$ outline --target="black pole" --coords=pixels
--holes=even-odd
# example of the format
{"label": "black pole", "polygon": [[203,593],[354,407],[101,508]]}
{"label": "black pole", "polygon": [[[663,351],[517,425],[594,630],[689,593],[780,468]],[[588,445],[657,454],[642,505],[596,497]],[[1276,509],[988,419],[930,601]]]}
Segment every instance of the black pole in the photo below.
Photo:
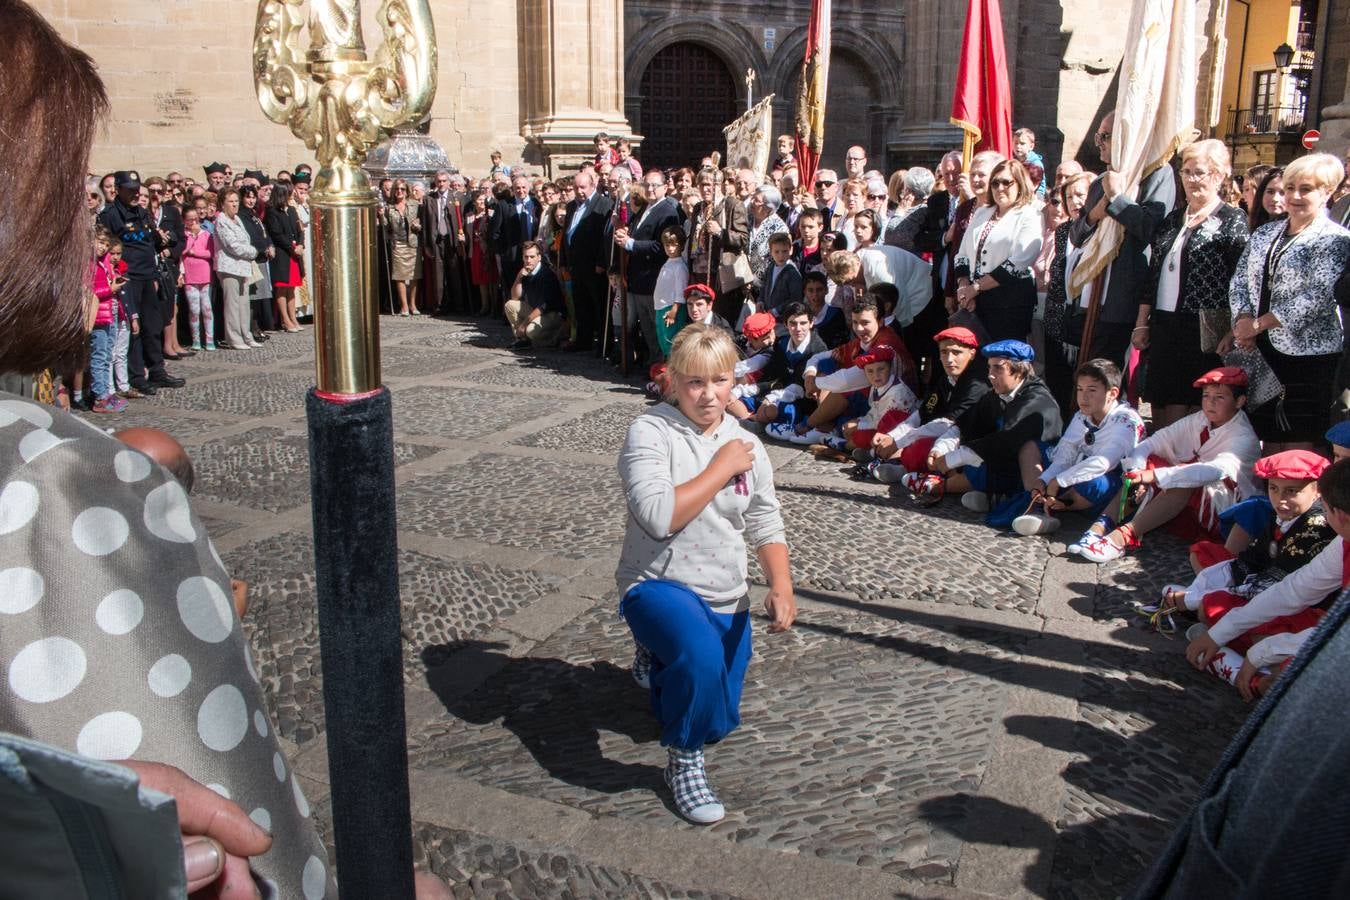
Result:
{"label": "black pole", "polygon": [[324,701],[337,868],[343,899],[414,897],[410,802],[408,785],[397,556],[391,396],[385,387],[370,395],[332,397],[311,389],[307,396],[313,522]]}

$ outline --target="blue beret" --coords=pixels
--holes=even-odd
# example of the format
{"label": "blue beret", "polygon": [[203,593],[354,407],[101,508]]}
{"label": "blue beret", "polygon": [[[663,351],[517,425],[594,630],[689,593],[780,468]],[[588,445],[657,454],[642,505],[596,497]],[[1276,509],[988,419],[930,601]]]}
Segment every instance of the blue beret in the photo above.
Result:
{"label": "blue beret", "polygon": [[1035,360],[1035,350],[1026,342],[1010,339],[990,343],[981,348],[981,353],[987,358],[1002,357],[1021,362],[1030,362]]}
{"label": "blue beret", "polygon": [[1328,431],[1325,436],[1329,443],[1345,447],[1350,447],[1350,419],[1339,423],[1331,427]]}

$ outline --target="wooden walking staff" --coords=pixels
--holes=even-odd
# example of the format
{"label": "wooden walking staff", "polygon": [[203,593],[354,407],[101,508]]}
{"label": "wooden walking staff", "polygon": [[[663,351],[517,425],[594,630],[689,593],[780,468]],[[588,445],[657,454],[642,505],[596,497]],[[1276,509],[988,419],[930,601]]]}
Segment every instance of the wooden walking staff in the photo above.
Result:
{"label": "wooden walking staff", "polygon": [[[310,201],[315,208],[313,260],[317,385],[307,395],[315,564],[336,861],[345,897],[413,897],[412,846],[404,715],[390,394],[380,382],[378,314],[370,301],[376,276],[376,197],[361,166],[370,147],[392,131],[424,121],[436,92],[437,50],[429,0],[384,0],[378,16],[383,36],[373,59],[368,58],[362,36],[359,0],[310,0],[285,0],[261,0],[256,20],[252,62],[257,97],[267,118],[286,125],[314,151],[319,164]],[[299,46],[307,23],[309,48]]]}

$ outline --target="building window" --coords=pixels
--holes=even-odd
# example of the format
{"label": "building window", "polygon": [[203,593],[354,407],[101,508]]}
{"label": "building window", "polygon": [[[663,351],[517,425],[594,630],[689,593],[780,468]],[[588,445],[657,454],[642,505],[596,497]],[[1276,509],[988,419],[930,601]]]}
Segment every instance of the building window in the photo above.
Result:
{"label": "building window", "polygon": [[1261,133],[1272,131],[1278,105],[1278,73],[1273,70],[1253,72],[1254,79],[1249,131]]}

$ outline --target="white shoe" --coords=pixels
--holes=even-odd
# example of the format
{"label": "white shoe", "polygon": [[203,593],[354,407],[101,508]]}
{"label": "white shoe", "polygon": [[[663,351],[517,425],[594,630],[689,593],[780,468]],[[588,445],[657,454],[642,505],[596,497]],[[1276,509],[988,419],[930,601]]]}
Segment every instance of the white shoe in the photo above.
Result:
{"label": "white shoe", "polygon": [[707,779],[702,749],[684,750],[671,747],[667,749],[669,762],[664,772],[665,782],[672,791],[677,811],[683,817],[694,824],[711,824],[725,818],[725,807],[713,792]]}
{"label": "white shoe", "polygon": [[817,443],[822,444],[826,443],[827,438],[830,437],[829,433],[821,431],[817,429],[811,429],[803,434],[798,434],[794,429],[790,429],[788,440],[794,444],[808,445]]}
{"label": "white shoe", "polygon": [[1017,533],[1024,536],[1030,536],[1048,534],[1058,530],[1061,524],[1060,520],[1054,517],[1036,514],[1027,514],[1015,518],[1012,522],[1012,529]]}
{"label": "white shoe", "polygon": [[979,491],[967,491],[961,495],[961,502],[964,507],[969,510],[980,513],[984,513],[989,511],[990,507],[989,497],[987,493]]}
{"label": "white shoe", "polygon": [[1099,564],[1113,561],[1124,555],[1125,549],[1114,545],[1107,537],[1094,535],[1093,539],[1083,544],[1079,552],[1084,558]]}
{"label": "white shoe", "polygon": [[245,343],[245,346],[250,349],[260,349],[262,346],[262,344],[257,342],[250,341]]}
{"label": "white shoe", "polygon": [[776,422],[765,425],[764,434],[776,440],[785,441],[791,441],[795,435],[793,426],[791,424]]}

